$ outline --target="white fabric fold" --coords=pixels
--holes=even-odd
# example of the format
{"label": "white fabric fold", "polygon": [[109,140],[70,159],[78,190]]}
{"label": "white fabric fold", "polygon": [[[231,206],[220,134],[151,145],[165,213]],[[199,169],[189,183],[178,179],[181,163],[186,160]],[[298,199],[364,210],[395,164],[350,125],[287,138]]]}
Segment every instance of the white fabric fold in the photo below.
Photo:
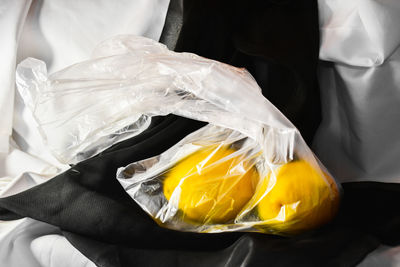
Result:
{"label": "white fabric fold", "polygon": [[320,58],[324,60],[343,63],[354,66],[368,67],[381,65],[387,57],[391,55],[400,43],[400,32],[398,28],[400,24],[400,1],[396,0],[319,0],[320,25],[321,33],[321,43]]}
{"label": "white fabric fold", "polygon": [[0,234],[0,260],[1,266],[14,267],[43,267],[36,259],[31,248],[31,242],[40,236],[60,233],[60,230],[54,226],[41,222],[26,218],[13,222],[7,222],[7,227],[13,230]]}
{"label": "white fabric fold", "polygon": [[[85,0],[74,2],[59,0],[28,1],[16,0],[5,0],[0,3],[0,32],[2,36],[2,42],[0,52],[2,63],[0,67],[0,110],[2,117],[0,124],[0,192],[8,188],[7,195],[21,191],[47,179],[66,169],[69,165],[62,164],[51,154],[45,142],[39,133],[31,112],[22,102],[20,96],[16,93],[14,106],[14,99],[15,67],[18,62],[26,57],[36,57],[46,62],[50,72],[76,62],[90,58],[90,54],[96,44],[113,35],[126,33],[141,35],[158,40],[161,34],[168,6],[170,0],[123,0],[113,1],[101,0],[97,1]],[[10,147],[12,140],[10,136],[12,126],[14,130],[13,137],[15,144]],[[9,189],[15,185],[19,189]]]}
{"label": "white fabric fold", "polygon": [[[145,36],[156,40],[160,37],[169,3],[169,0],[120,0],[116,1],[100,0],[95,1],[89,0],[74,1],[54,0],[2,0],[0,4],[0,32],[2,39],[0,46],[0,113],[2,117],[0,121],[0,198],[20,192],[47,180],[69,167],[53,157],[39,133],[30,111],[23,104],[19,95],[14,90],[16,64],[27,57],[36,57],[46,62],[49,72],[53,72],[76,62],[90,58],[90,54],[96,44],[116,34],[133,34]],[[35,233],[35,227],[18,227],[28,219],[12,222],[0,222],[0,265],[9,267],[32,266],[40,266],[39,262],[33,256],[29,247],[31,238],[18,238],[18,247],[10,236],[22,234],[38,237]],[[70,266],[79,266],[70,262]]]}
{"label": "white fabric fold", "polygon": [[12,130],[13,111],[15,75],[16,57],[17,46],[21,30],[25,20],[31,1],[27,0],[3,0],[0,4],[0,31],[2,38],[0,46],[0,112],[1,116],[0,131],[0,153],[7,153],[9,148],[9,141]]}
{"label": "white fabric fold", "polygon": [[369,254],[357,267],[378,267],[376,266],[383,267],[400,267],[400,246],[395,247],[381,246],[379,248]]}
{"label": "white fabric fold", "polygon": [[158,40],[161,34],[168,6],[170,0],[120,0],[116,1],[102,0],[93,1],[89,0],[72,1],[56,0],[44,0],[33,2],[28,14],[18,47],[17,62],[21,61],[28,57],[33,57],[45,61],[50,73],[89,58],[91,52],[98,43],[117,34],[134,34]]}
{"label": "white fabric fold", "polygon": [[[400,75],[398,75],[400,67],[400,32],[397,25],[400,25],[400,1],[392,0],[365,0],[353,1],[331,0],[319,0],[322,41],[320,51],[320,59],[334,61],[330,63],[321,63],[319,76],[322,102],[322,110],[323,120],[314,140],[314,149],[321,160],[337,179],[343,182],[358,181],[400,182],[400,165],[398,161],[400,154],[400,140],[398,136],[400,129]],[[337,35],[330,32],[335,31]]]}
{"label": "white fabric fold", "polygon": [[53,234],[51,235],[45,235],[37,238],[32,241],[31,245],[31,249],[34,256],[41,265],[43,267],[95,267],[96,265],[87,258],[79,251],[74,247],[71,244],[65,237],[57,234]]}

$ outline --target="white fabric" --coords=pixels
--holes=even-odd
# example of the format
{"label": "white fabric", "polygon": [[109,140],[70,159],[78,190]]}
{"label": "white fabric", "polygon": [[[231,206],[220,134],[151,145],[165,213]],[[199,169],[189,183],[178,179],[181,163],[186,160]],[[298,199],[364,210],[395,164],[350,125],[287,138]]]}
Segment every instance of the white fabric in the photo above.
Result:
{"label": "white fabric", "polygon": [[[55,227],[45,223],[26,218],[21,220],[15,221],[12,230],[6,233],[2,232],[0,239],[0,260],[1,266],[14,267],[41,267],[42,265],[37,261],[31,248],[31,242],[41,236],[52,234],[58,234],[60,231]],[[36,255],[39,252],[35,251]]]}
{"label": "white fabric", "polygon": [[43,267],[94,267],[97,266],[83,255],[83,254],[70,244],[68,240],[63,236],[56,234],[52,234],[39,237],[32,241],[31,245],[31,249],[34,256],[41,265]]}
{"label": "white fabric", "polygon": [[[170,0],[144,0],[92,1],[88,0],[80,1],[46,0],[48,1],[34,1],[31,6],[22,33],[18,48],[17,63],[28,57],[33,57],[42,60],[46,63],[48,73],[52,73],[75,63],[89,58],[95,46],[105,39],[118,34],[135,34],[158,40],[161,34],[168,6]],[[23,138],[15,141],[30,145],[24,149],[52,162],[54,157],[47,153],[42,152],[48,150],[40,142],[37,135],[31,129],[36,128],[32,116],[23,103],[17,98],[16,103],[16,114],[21,115],[14,119],[14,130]],[[60,137],[60,147],[64,147],[62,141],[69,139]],[[70,132],[63,135],[68,137]],[[85,101],[85,99],[75,101]]]}
{"label": "white fabric", "polygon": [[18,0],[3,0],[0,4],[0,31],[2,38],[0,45],[0,112],[1,116],[0,131],[0,153],[7,153],[8,151],[9,140],[12,130],[13,109],[14,95],[15,68],[16,62],[16,52],[21,29],[30,5],[30,1]]}
{"label": "white fabric", "polygon": [[[398,133],[400,129],[400,29],[400,0],[319,0],[320,30],[321,36],[320,59],[333,62],[320,64],[320,86],[322,102],[323,121],[315,138],[314,149],[321,160],[336,178],[343,182],[358,181],[400,182],[400,165],[397,160],[400,156],[400,138]],[[389,267],[400,266],[400,247],[391,247],[381,246],[366,257],[358,266],[363,267],[372,267],[376,266]]]}
{"label": "white fabric", "polygon": [[400,246],[396,247],[380,246],[379,248],[369,254],[357,267],[400,267]]}
{"label": "white fabric", "polygon": [[45,181],[53,177],[62,171],[68,168],[68,165],[56,164],[52,164],[36,156],[20,150],[14,142],[11,142],[10,147],[10,152],[7,154],[0,154],[0,197],[4,197],[18,193]]}
{"label": "white fabric", "polygon": [[[26,57],[36,57],[46,62],[50,73],[74,63],[89,58],[94,46],[103,40],[117,34],[137,34],[158,40],[162,30],[168,6],[170,0],[120,0],[116,1],[102,0],[85,0],[75,1],[53,0],[1,0],[0,5],[0,32],[2,39],[0,46],[0,113],[2,117],[0,121],[0,197],[11,195],[27,189],[49,179],[69,167],[55,159],[45,145],[37,129],[30,111],[24,106],[18,93],[15,95],[14,85],[15,77],[15,66]],[[31,253],[26,249],[30,244],[30,239],[19,237],[17,247],[11,236],[21,233],[28,235],[34,235],[35,229],[28,225],[21,226],[27,219],[0,223],[0,265],[9,267],[40,266]],[[12,128],[14,140],[10,139]],[[69,262],[71,266],[80,266]]]}
{"label": "white fabric", "polygon": [[400,42],[400,31],[398,28],[400,24],[400,1],[395,0],[318,0],[321,31],[321,43],[320,58],[325,60],[344,63],[353,66],[360,66],[369,67],[382,64],[387,57],[397,48]]}
{"label": "white fabric", "polygon": [[400,165],[398,161],[400,154],[400,139],[398,133],[400,129],[400,51],[398,47],[400,43],[400,1],[382,0],[345,1],[339,0],[320,0],[321,28],[322,40],[320,54],[320,59],[334,62],[330,64],[322,63],[320,69],[320,84],[322,100],[323,121],[315,138],[314,148],[320,159],[336,178],[343,182],[348,181],[365,181],[400,182]]}
{"label": "white fabric", "polygon": [[[12,221],[5,225],[0,223],[0,260],[1,266],[14,267],[93,267],[96,265],[88,259],[79,251],[69,243],[67,239],[61,235],[58,228],[48,224],[27,218],[19,220]],[[11,229],[5,229],[6,226]]]}
{"label": "white fabric", "polygon": [[34,1],[29,11],[18,47],[18,62],[28,57],[33,57],[45,61],[50,73],[88,58],[90,54],[98,43],[112,36],[120,34],[134,34],[151,38],[155,40],[159,39],[163,27],[169,0],[119,0],[115,1],[103,0],[85,0],[75,1],[53,0],[44,0],[40,1]]}
{"label": "white fabric", "polygon": [[[0,126],[0,147],[6,151],[10,145],[8,136],[11,131],[11,125],[10,118],[13,119],[14,139],[16,143],[12,146],[9,154],[0,154],[0,193],[12,180],[16,185],[20,179],[25,180],[19,190],[13,190],[14,193],[21,190],[26,189],[43,180],[32,177],[32,173],[48,177],[53,176],[69,167],[55,159],[45,145],[37,130],[31,113],[23,104],[18,94],[16,94],[14,114],[13,115],[15,65],[21,60],[28,56],[38,58],[46,62],[49,72],[65,67],[75,62],[87,59],[96,45],[104,39],[117,34],[127,33],[141,35],[158,40],[162,30],[168,6],[170,0],[129,0],[109,1],[105,0],[95,1],[88,0],[80,1],[45,0],[41,1],[0,1],[0,11],[7,15],[0,16],[0,33],[4,32],[3,37],[5,47],[0,52],[3,59],[3,53],[9,57],[4,59],[6,69],[0,68],[0,80],[2,87],[0,91],[0,103],[8,103],[8,105],[1,104],[0,108],[8,107],[2,114]],[[34,164],[35,170],[29,170]]]}

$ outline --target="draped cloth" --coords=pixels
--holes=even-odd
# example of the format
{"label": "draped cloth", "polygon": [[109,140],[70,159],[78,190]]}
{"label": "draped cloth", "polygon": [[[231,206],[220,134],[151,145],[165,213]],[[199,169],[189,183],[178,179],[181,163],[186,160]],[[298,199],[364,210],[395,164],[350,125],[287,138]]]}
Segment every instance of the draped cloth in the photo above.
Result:
{"label": "draped cloth", "polygon": [[357,1],[325,0],[319,1],[321,36],[320,58],[325,61],[321,63],[319,71],[323,120],[314,140],[314,150],[320,159],[336,178],[342,181],[357,181],[400,182],[400,166],[397,159],[400,155],[400,143],[398,133],[400,129],[400,111],[399,107],[400,91],[400,77],[398,73],[400,66],[400,32],[398,28],[400,21],[400,1],[388,0],[377,1],[373,0]]}
{"label": "draped cloth", "polygon": [[[355,266],[369,253],[382,244],[391,246],[400,244],[400,216],[396,206],[400,199],[400,185],[369,182],[343,184],[345,197],[339,214],[335,221],[323,228],[294,237],[283,237],[252,233],[201,234],[168,230],[160,227],[132,201],[115,178],[116,169],[129,163],[160,154],[190,133],[202,127],[204,123],[176,116],[154,117],[150,127],[139,135],[117,144],[94,157],[77,164],[48,181],[23,192],[0,199],[0,220],[11,220],[28,217],[45,222],[58,228],[71,244],[98,266],[255,266],[275,265],[284,266]],[[299,0],[259,1],[250,4],[244,1],[171,1],[161,38],[169,47],[177,51],[187,51],[248,69],[259,83],[264,95],[284,113],[299,129],[310,144],[320,121],[318,85],[316,72],[319,53],[318,9],[316,1]]]}

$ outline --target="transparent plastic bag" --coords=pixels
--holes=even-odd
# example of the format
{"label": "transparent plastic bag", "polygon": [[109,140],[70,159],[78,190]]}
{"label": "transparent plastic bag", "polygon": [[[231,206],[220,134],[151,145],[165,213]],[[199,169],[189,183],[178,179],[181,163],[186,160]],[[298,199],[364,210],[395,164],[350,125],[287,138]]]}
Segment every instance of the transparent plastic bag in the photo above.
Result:
{"label": "transparent plastic bag", "polygon": [[[115,143],[137,135],[149,126],[152,115],[162,115],[173,113],[189,117],[193,114],[200,116],[199,110],[207,110],[199,119],[207,121],[214,119],[220,121],[224,120],[222,113],[228,113],[234,110],[246,109],[248,113],[261,118],[262,113],[245,106],[247,102],[242,100],[245,94],[251,102],[260,95],[258,86],[249,74],[245,71],[187,53],[177,54],[168,50],[165,46],[147,38],[132,36],[119,36],[99,44],[92,54],[92,59],[78,63],[52,74],[48,75],[45,63],[37,59],[29,58],[23,61],[17,66],[16,77],[17,88],[25,104],[32,112],[44,141],[57,159],[63,163],[76,163],[100,152]],[[220,82],[233,84],[237,87],[245,87],[255,92],[241,91],[233,92],[219,86]],[[270,116],[264,116],[263,120],[272,124],[280,124],[284,120],[277,122]],[[231,77],[225,75],[226,68],[237,74]],[[197,98],[212,99],[215,103],[207,101],[198,101]],[[219,95],[211,96],[213,91],[219,91]],[[220,111],[214,113],[213,108]]]}
{"label": "transparent plastic bag", "polygon": [[[122,99],[123,95],[116,93],[116,89],[119,85],[119,81],[107,78],[102,79],[93,72],[91,76],[83,76],[79,69],[84,63],[76,65],[48,76],[45,63],[36,59],[28,58],[18,65],[16,75],[17,87],[25,105],[29,108],[32,113],[44,142],[55,157],[61,162],[66,164],[79,162],[95,155],[109,147],[113,144],[139,134],[149,126],[151,120],[149,116],[144,115],[139,112],[131,110],[129,106],[123,106],[126,102]],[[77,68],[75,73],[71,72]]]}
{"label": "transparent plastic bag", "polygon": [[[157,222],[162,226],[178,230],[199,232],[254,231],[284,234],[291,234],[318,227],[333,218],[339,205],[340,187],[309,149],[296,128],[263,96],[257,83],[247,71],[189,53],[177,53],[170,51],[163,45],[143,37],[127,36],[118,36],[100,44],[94,52],[91,60],[76,64],[47,78],[40,69],[40,63],[30,58],[19,66],[20,77],[19,88],[25,99],[32,103],[32,109],[45,136],[56,133],[57,118],[48,119],[45,106],[66,99],[76,99],[80,104],[65,112],[68,116],[84,109],[100,110],[112,108],[112,113],[97,124],[112,130],[124,129],[144,117],[147,123],[153,115],[175,114],[210,123],[194,132],[160,155],[131,164],[118,170],[117,178],[130,196]],[[88,134],[87,139],[75,137],[81,145],[93,142]],[[91,149],[98,150],[104,149],[104,143],[95,143]],[[98,132],[89,122],[85,127],[90,132]],[[97,100],[86,105],[83,100],[93,97]]]}
{"label": "transparent plastic bag", "polygon": [[[170,149],[158,156],[133,163],[118,170],[117,177],[121,184],[132,198],[159,224],[170,229],[208,233],[230,231],[255,231],[285,235],[298,233],[318,227],[330,221],[334,216],[338,208],[341,191],[339,186],[308,150],[302,149],[290,151],[294,155],[284,159],[280,157],[268,158],[257,141],[235,130],[209,124],[186,137]],[[302,140],[294,137],[296,141],[292,147],[297,147]]]}

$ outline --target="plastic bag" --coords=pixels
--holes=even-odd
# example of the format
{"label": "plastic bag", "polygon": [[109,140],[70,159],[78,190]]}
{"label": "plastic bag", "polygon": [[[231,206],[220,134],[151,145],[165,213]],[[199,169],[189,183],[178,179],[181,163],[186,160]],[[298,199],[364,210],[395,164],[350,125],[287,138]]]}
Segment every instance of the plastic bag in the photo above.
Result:
{"label": "plastic bag", "polygon": [[[117,171],[117,178],[130,196],[159,224],[172,229],[197,232],[252,231],[286,234],[296,233],[317,227],[331,220],[337,211],[341,192],[340,187],[316,158],[307,146],[298,131],[262,94],[256,82],[247,71],[188,53],[177,53],[170,51],[163,45],[145,38],[130,36],[119,36],[101,43],[94,52],[91,60],[77,64],[51,76],[52,83],[40,78],[44,71],[32,71],[39,68],[41,63],[31,59],[22,63],[20,73],[38,73],[23,81],[28,85],[22,91],[26,99],[47,99],[32,107],[36,112],[49,103],[53,104],[67,96],[78,99],[80,109],[93,108],[99,110],[112,107],[113,114],[99,124],[105,126],[113,123],[122,129],[144,117],[146,122],[154,115],[175,114],[210,123],[206,126],[189,135],[161,155],[133,163]],[[37,120],[46,135],[53,132],[54,125],[47,126],[42,120]],[[88,99],[95,95],[97,100],[86,105],[82,99]],[[105,145],[96,143],[92,148],[96,150],[103,149]],[[90,141],[89,136],[78,140],[83,144]],[[68,110],[67,114],[78,114],[75,106],[74,112]],[[97,132],[88,124],[88,130]],[[45,117],[45,111],[37,114]]]}
{"label": "plastic bag", "polygon": [[133,199],[161,225],[172,229],[201,232],[216,232],[238,230],[255,231],[284,234],[296,233],[317,227],[329,221],[334,215],[338,207],[339,189],[332,177],[322,170],[312,156],[304,151],[296,151],[293,157],[282,161],[265,157],[266,155],[258,142],[237,131],[209,124],[201,129],[187,136],[177,144],[159,156],[133,163],[118,170],[117,178]]}
{"label": "plastic bag", "polygon": [[101,77],[102,70],[94,71],[86,77],[78,70],[73,74],[71,70],[81,67],[84,63],[65,69],[48,76],[45,63],[29,57],[18,65],[16,75],[16,83],[25,105],[31,110],[45,144],[56,158],[61,162],[66,164],[79,162],[95,155],[109,147],[113,144],[134,136],[146,129],[150,123],[150,117],[144,115],[139,112],[131,111],[129,106],[123,106],[126,102],[116,92],[120,82],[107,77]]}

